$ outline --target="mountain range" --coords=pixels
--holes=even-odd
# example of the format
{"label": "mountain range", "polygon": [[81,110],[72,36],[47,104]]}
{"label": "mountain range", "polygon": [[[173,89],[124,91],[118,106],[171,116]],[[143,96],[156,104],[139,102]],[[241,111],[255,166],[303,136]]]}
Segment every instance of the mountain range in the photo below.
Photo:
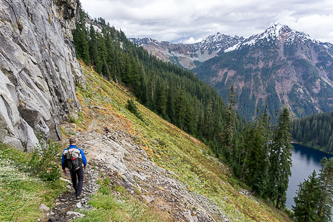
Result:
{"label": "mountain range", "polygon": [[137,38],[131,38],[130,40],[140,46],[144,47],[150,54],[154,55],[159,58],[163,61],[166,62],[170,61],[183,67],[188,69],[192,69],[196,67],[198,63],[203,62],[216,56],[222,53],[227,49],[239,43],[245,38],[236,36],[233,37],[219,33],[211,35],[202,41],[197,43],[191,44],[182,44],[184,43],[175,44],[165,41],[159,42],[153,39],[149,38],[145,38],[141,39]]}
{"label": "mountain range", "polygon": [[288,107],[294,117],[300,117],[319,112],[329,112],[333,110],[333,45],[329,43],[324,43],[314,39],[306,34],[292,29],[287,26],[276,23],[261,33],[246,38],[237,36],[233,37],[218,33],[210,36],[198,43],[192,44],[174,44],[166,42],[160,42],[150,39],[131,39],[137,44],[142,46],[152,54],[164,61],[170,61],[178,64],[185,68],[190,69],[200,78],[216,88],[220,95],[226,100],[232,84],[235,90],[237,105],[236,107],[241,115],[248,120],[255,118],[258,108],[262,111],[267,103],[271,116],[275,116],[275,111],[283,107]]}

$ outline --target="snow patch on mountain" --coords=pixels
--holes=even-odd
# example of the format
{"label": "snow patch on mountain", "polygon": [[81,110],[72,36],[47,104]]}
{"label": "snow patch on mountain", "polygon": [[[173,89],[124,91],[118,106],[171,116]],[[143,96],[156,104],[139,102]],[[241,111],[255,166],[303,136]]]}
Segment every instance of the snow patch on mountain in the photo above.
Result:
{"label": "snow patch on mountain", "polygon": [[245,39],[242,37],[234,36],[234,37],[226,35],[219,33],[209,36],[202,41],[192,44],[187,44],[181,43],[175,44],[168,42],[164,41],[160,42],[156,40],[150,38],[146,38],[142,39],[135,38],[129,39],[134,43],[145,48],[149,53],[156,56],[164,61],[171,61],[175,62],[175,57],[177,62],[184,67],[190,69],[195,67],[194,61],[203,62],[220,54],[224,52],[224,50],[239,43]]}
{"label": "snow patch on mountain", "polygon": [[267,41],[267,42],[279,40],[287,44],[291,44],[297,42],[302,42],[311,41],[318,44],[320,42],[312,38],[307,34],[300,32],[294,30],[285,25],[282,25],[278,23],[275,23],[275,24],[268,28],[263,33],[250,36],[250,37],[245,39],[240,43],[236,45],[232,46],[224,51],[224,52],[228,52],[232,51],[237,50],[243,46],[252,46],[256,44],[260,43],[263,41]]}

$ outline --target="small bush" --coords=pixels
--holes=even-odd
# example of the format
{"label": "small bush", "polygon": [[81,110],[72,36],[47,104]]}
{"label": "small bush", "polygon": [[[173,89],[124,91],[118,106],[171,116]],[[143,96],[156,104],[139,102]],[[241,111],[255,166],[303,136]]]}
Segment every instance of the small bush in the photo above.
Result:
{"label": "small bush", "polygon": [[105,178],[104,179],[99,189],[99,192],[103,194],[104,195],[109,195],[111,192],[110,183],[109,179]]}
{"label": "small bush", "polygon": [[137,188],[135,188],[134,191],[135,194],[140,195],[141,193],[141,191]]}
{"label": "small bush", "polygon": [[125,188],[120,185],[118,186],[119,185],[114,185],[114,189],[120,193],[123,194],[127,193],[127,192],[126,188]]}
{"label": "small bush", "polygon": [[32,155],[32,157],[28,165],[31,167],[33,173],[39,176],[42,180],[47,181],[53,181],[59,179],[61,175],[61,172],[59,167],[58,164],[60,162],[59,157],[60,146],[58,143],[52,142],[48,144],[42,142],[39,146],[35,148],[35,150]]}
{"label": "small bush", "polygon": [[139,113],[138,109],[133,100],[128,99],[127,102],[126,108],[138,118],[143,122],[146,124],[146,123],[143,118],[141,114]]}

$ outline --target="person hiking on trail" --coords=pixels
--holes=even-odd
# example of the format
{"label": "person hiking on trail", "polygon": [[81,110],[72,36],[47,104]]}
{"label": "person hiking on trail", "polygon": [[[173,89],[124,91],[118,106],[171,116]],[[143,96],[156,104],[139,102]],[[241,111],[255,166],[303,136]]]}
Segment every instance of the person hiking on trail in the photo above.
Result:
{"label": "person hiking on trail", "polygon": [[71,177],[74,189],[75,189],[76,199],[79,199],[82,191],[84,175],[83,174],[83,169],[82,164],[84,164],[84,169],[86,169],[87,163],[86,157],[85,156],[82,150],[76,146],[76,138],[70,138],[69,141],[69,147],[64,150],[62,154],[62,166],[63,172],[66,176],[66,166],[70,171]]}

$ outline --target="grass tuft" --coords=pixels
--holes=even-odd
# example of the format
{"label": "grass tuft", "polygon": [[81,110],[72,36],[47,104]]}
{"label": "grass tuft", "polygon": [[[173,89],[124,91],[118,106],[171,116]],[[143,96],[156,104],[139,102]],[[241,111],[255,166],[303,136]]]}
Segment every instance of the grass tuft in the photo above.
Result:
{"label": "grass tuft", "polygon": [[53,182],[43,180],[40,176],[40,174],[35,174],[31,173],[31,167],[28,165],[32,158],[32,154],[25,153],[14,148],[12,148],[5,144],[0,144],[0,221],[35,221],[39,218],[43,218],[45,212],[39,211],[39,206],[43,203],[52,208],[54,198],[56,197],[65,190],[63,182],[57,179],[52,181]]}

